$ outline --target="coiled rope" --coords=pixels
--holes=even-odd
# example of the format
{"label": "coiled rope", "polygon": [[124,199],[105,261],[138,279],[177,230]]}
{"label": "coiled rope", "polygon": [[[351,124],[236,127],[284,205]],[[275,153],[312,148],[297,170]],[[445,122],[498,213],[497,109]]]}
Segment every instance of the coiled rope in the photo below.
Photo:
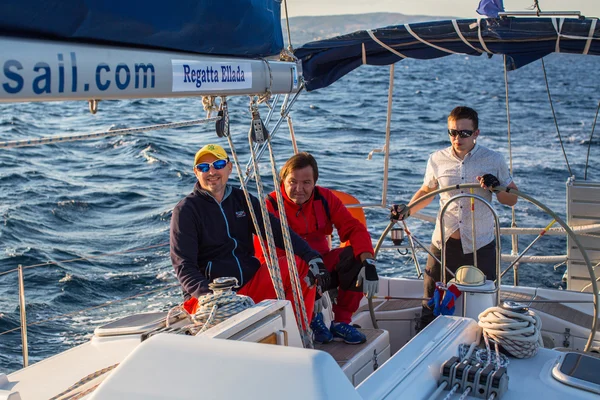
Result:
{"label": "coiled rope", "polygon": [[195,313],[191,318],[196,326],[202,326],[196,334],[202,333],[208,329],[249,308],[255,305],[254,301],[250,297],[236,294],[231,288],[221,290],[213,288],[213,293],[202,296],[198,298],[198,307]]}
{"label": "coiled rope", "polygon": [[478,324],[483,330],[484,340],[492,339],[511,355],[517,358],[529,358],[534,356],[537,352],[540,346],[543,347],[541,332],[542,325],[541,320],[536,314],[529,310],[526,312],[516,312],[504,309],[500,307],[490,307],[477,316],[479,320]]}

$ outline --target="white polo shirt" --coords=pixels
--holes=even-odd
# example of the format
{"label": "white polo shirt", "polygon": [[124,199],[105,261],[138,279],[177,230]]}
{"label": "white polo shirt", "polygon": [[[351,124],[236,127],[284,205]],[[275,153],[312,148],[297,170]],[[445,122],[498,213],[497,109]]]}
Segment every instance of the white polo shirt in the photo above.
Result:
{"label": "white polo shirt", "polygon": [[[512,178],[502,155],[476,143],[474,147],[462,160],[457,157],[451,146],[447,148],[437,151],[430,155],[427,165],[424,182],[429,188],[433,189],[460,184],[477,183],[476,177],[491,174],[497,177],[502,186],[506,186],[512,182]],[[456,230],[460,229],[460,235],[464,254],[473,253],[470,198],[464,198],[452,203],[447,209],[444,220],[446,241]],[[479,201],[475,200],[475,219],[476,245],[478,249],[488,244],[494,240],[494,222],[492,214],[486,206]],[[442,246],[439,216],[442,208],[451,197],[461,193],[469,193],[470,189],[462,190],[452,190],[440,194],[440,208],[434,232],[432,238],[432,242],[439,250]],[[477,187],[473,193],[482,197],[491,203],[492,199],[492,192]]]}

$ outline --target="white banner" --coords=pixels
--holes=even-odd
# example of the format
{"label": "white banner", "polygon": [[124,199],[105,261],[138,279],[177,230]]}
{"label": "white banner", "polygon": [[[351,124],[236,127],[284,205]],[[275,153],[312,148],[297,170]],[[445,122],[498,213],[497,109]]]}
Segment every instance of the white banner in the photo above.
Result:
{"label": "white banner", "polygon": [[239,89],[247,89],[252,87],[252,71],[251,64],[247,62],[205,62],[182,60],[172,60],[173,81],[172,86],[172,91],[175,92],[213,91]]}

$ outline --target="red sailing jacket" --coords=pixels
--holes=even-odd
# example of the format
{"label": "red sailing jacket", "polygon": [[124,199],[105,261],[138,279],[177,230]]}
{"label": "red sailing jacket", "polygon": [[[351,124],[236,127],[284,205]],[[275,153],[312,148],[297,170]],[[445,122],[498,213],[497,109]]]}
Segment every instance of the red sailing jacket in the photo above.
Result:
{"label": "red sailing jacket", "polygon": [[[360,221],[353,217],[341,201],[328,189],[316,185],[313,193],[308,201],[301,205],[296,204],[288,198],[282,185],[281,189],[284,200],[287,219],[291,230],[307,241],[311,248],[323,255],[331,250],[328,241],[327,237],[332,234],[334,226],[337,231],[341,242],[349,241],[356,258],[363,252],[374,253],[371,238],[366,228]],[[272,192],[267,198],[266,204],[269,211],[279,218],[279,212],[276,208],[276,193]],[[257,258],[263,263],[264,259],[257,237],[254,237],[254,246]],[[285,256],[285,252],[278,249],[278,257]]]}

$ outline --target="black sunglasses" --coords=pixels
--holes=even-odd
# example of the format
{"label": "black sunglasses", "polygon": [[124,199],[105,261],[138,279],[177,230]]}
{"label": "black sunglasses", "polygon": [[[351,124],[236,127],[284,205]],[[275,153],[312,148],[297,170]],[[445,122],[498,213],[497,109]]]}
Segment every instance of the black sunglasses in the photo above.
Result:
{"label": "black sunglasses", "polygon": [[467,138],[471,136],[472,136],[475,131],[471,130],[462,130],[448,129],[448,134],[452,137],[454,137],[458,136],[461,138]]}

